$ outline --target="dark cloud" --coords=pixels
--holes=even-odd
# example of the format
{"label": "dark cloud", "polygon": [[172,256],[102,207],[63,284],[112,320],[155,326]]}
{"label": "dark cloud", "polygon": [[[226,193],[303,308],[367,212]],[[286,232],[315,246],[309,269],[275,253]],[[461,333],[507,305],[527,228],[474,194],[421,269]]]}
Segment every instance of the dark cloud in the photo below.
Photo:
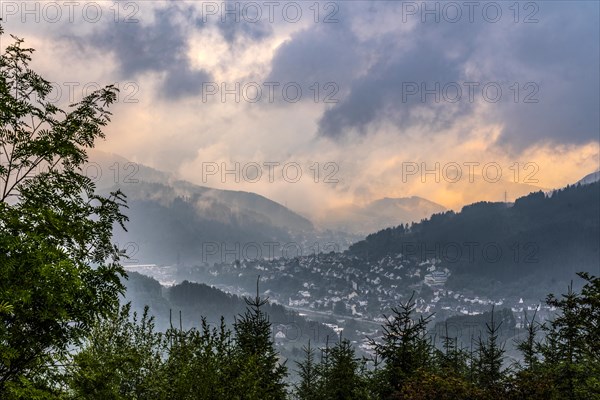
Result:
{"label": "dark cloud", "polygon": [[[448,103],[429,94],[423,97],[424,90],[430,90],[439,85],[440,91],[448,83],[465,81],[464,66],[471,54],[469,43],[474,38],[463,34],[462,29],[450,29],[446,26],[438,24],[433,25],[423,24],[410,33],[397,32],[389,33],[376,40],[371,40],[365,43],[344,44],[344,47],[365,47],[365,51],[370,48],[377,60],[365,75],[356,79],[351,83],[349,95],[336,106],[326,111],[319,122],[320,135],[337,137],[351,130],[365,135],[372,124],[376,125],[384,120],[392,122],[400,131],[417,125],[436,131],[452,125],[455,120],[472,109],[473,104],[466,102]],[[422,113],[414,113],[415,108],[428,108],[436,111],[423,118]],[[454,94],[450,86],[447,93],[449,98]]]}
{"label": "dark cloud", "polygon": [[[340,2],[337,23],[308,24],[277,49],[267,81],[300,83],[304,92],[302,99],[310,101],[309,87],[314,83],[336,82],[340,90],[335,97],[339,102],[328,107],[318,122],[319,134],[326,137],[339,138],[350,132],[366,134],[381,125],[395,126],[400,134],[414,126],[434,136],[481,109],[478,105],[486,105],[482,122],[500,124],[504,127],[498,143],[503,147],[520,150],[540,142],[570,143],[579,144],[599,139],[600,80],[599,2],[538,2],[537,23],[522,23],[529,11],[521,8],[520,23],[513,23],[511,3],[502,3],[503,17],[499,23],[485,22],[479,10],[471,23],[465,13],[458,23],[436,22],[431,17],[423,24],[418,15],[403,19],[403,2],[375,2]],[[188,35],[195,29],[205,29],[198,10],[181,2],[172,2],[167,6],[156,10],[153,21],[134,24],[110,24],[82,41],[116,56],[120,75],[128,80],[147,72],[156,72],[163,76],[162,91],[170,99],[200,94],[203,82],[212,80],[208,71],[193,69],[187,57]],[[465,86],[458,103],[436,102],[431,94],[422,102],[421,93],[406,96],[407,85],[414,83],[430,87],[464,81],[496,82],[502,85],[502,99],[497,103],[484,103],[480,92],[476,90],[475,103],[469,102]],[[215,26],[230,46],[243,46],[246,40],[260,41],[272,35],[274,26],[263,17],[259,22],[235,21],[229,15],[224,23],[214,14],[207,23]],[[527,82],[535,83],[537,103],[524,103],[525,96],[532,91]],[[516,82],[519,86],[519,99],[514,103],[511,88]]]}
{"label": "dark cloud", "polygon": [[[187,56],[188,44],[188,35],[195,29],[204,29],[207,24],[215,24],[226,41],[231,45],[239,38],[249,39],[259,41],[273,34],[272,26],[264,18],[255,24],[240,18],[236,23],[234,16],[228,16],[223,23],[219,15],[213,15],[204,22],[198,9],[183,2],[171,2],[166,6],[154,10],[153,22],[147,23],[144,19],[140,19],[140,23],[123,23],[106,25],[102,30],[83,40],[91,45],[114,54],[117,60],[119,72],[122,77],[128,79],[147,72],[163,73],[162,93],[170,99],[201,94],[203,82],[212,81],[209,71],[193,69]],[[249,14],[248,19],[252,20],[253,16]]]}
{"label": "dark cloud", "polygon": [[[263,7],[254,6],[250,7],[244,7],[244,3],[237,0],[229,0],[219,4],[220,11],[227,10],[238,10],[233,14],[224,14],[211,16],[216,22],[217,27],[224,38],[229,44],[234,44],[238,38],[249,39],[253,41],[259,41],[265,39],[273,34],[273,28]],[[253,3],[256,5],[261,3]]]}
{"label": "dark cloud", "polygon": [[202,83],[211,81],[209,74],[203,71],[191,70],[189,64],[183,62],[179,62],[170,67],[163,83],[163,92],[168,98],[173,99],[188,96],[199,96],[202,92]]}
{"label": "dark cloud", "polygon": [[[92,45],[114,54],[117,61],[120,75],[126,79],[130,79],[142,73],[149,72],[155,72],[164,73],[165,78],[162,84],[163,93],[171,99],[189,95],[200,94],[203,82],[210,81],[210,74],[206,71],[193,69],[187,57],[187,35],[186,28],[193,26],[192,22],[193,15],[190,8],[172,4],[166,7],[154,11],[154,21],[150,23],[123,23],[106,25],[102,31],[96,32],[86,40]],[[188,25],[181,24],[181,20],[188,21]]]}
{"label": "dark cloud", "polygon": [[[540,142],[573,143],[579,144],[599,138],[599,49],[598,2],[557,3],[539,3],[538,23],[524,24],[522,20],[527,13],[521,9],[521,23],[514,23],[508,6],[503,7],[504,15],[499,23],[491,23],[478,18],[472,23],[465,17],[458,23],[417,22],[412,29],[401,29],[401,8],[391,2],[379,2],[365,10],[357,7],[353,14],[352,4],[344,7],[351,15],[330,26],[308,29],[297,34],[279,49],[274,59],[271,76],[276,79],[309,81],[335,76],[347,90],[339,103],[325,111],[319,123],[319,131],[322,136],[339,137],[350,131],[366,134],[382,122],[392,122],[400,132],[417,125],[433,135],[474,112],[478,103],[486,105],[485,122],[502,124],[504,128],[500,140],[501,145],[513,149],[522,149]],[[448,83],[467,81],[499,83],[504,91],[498,103],[485,102],[480,90],[476,90],[475,103],[469,103],[466,88],[459,103],[436,102],[431,94],[423,104],[420,95],[403,97],[403,86],[412,82],[425,83],[429,88],[437,82],[442,86]],[[387,13],[397,15],[398,29],[364,40],[357,34],[361,27],[355,23],[360,17],[374,24],[382,23],[376,19]],[[535,97],[539,103],[523,103],[524,96],[531,92],[531,86],[525,87],[528,82],[534,82],[539,91]],[[520,87],[519,99],[515,103],[510,87],[516,82]],[[372,63],[366,74],[358,75],[366,59]],[[423,107],[428,113],[413,112]]]}
{"label": "dark cloud", "polygon": [[[517,151],[539,141],[581,144],[600,139],[600,49],[599,2],[555,3],[551,4],[544,3],[538,24],[510,32],[495,67],[494,74],[501,75],[503,71],[513,71],[524,70],[522,82],[535,81],[539,84],[538,103],[524,103],[522,97],[519,102],[510,101],[497,110],[498,118],[506,124],[499,142]],[[529,91],[522,91],[521,96],[525,95]]]}
{"label": "dark cloud", "polygon": [[366,50],[352,30],[348,22],[351,17],[347,8],[341,8],[337,18],[339,23],[322,23],[316,24],[295,34],[278,48],[273,60],[269,81],[284,82],[296,82],[310,84],[317,82],[323,83],[331,81],[335,81],[341,87],[348,86],[366,62]]}

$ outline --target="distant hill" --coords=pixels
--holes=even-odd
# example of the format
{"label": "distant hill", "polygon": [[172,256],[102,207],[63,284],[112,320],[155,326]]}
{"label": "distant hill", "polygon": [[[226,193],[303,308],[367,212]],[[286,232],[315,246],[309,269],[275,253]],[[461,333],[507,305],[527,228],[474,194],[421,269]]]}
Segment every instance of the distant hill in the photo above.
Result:
{"label": "distant hill", "polygon": [[130,264],[143,263],[166,264],[196,264],[202,262],[232,260],[236,258],[280,255],[281,248],[290,243],[304,245],[319,239],[323,234],[315,231],[311,222],[280,204],[254,193],[215,189],[177,180],[169,174],[127,160],[119,156],[100,152],[93,152],[87,170],[88,176],[94,177],[99,191],[105,193],[119,188],[127,195],[129,209],[125,211],[129,219],[126,233],[118,228],[114,233],[115,242],[126,248],[131,256]]}
{"label": "distant hill", "polygon": [[600,171],[596,171],[587,175],[583,178],[576,183],[578,184],[588,184],[600,181]]}
{"label": "distant hill", "polygon": [[[486,324],[490,324],[492,317],[492,310],[476,315],[460,315],[452,316],[441,322],[436,322],[429,334],[434,334],[437,341],[436,345],[441,345],[446,334],[450,337],[456,339],[459,347],[467,346],[471,343],[471,339],[485,338],[489,337]],[[498,341],[505,342],[516,334],[521,333],[516,326],[516,320],[512,311],[505,307],[504,309],[494,310],[493,316],[496,327],[498,327]]]}
{"label": "distant hill", "polygon": [[386,228],[408,223],[417,222],[432,215],[447,210],[443,206],[420,197],[414,196],[403,198],[385,198],[374,201],[363,206],[351,206],[330,210],[320,222],[323,225],[331,229],[339,230],[363,235]]}
{"label": "distant hill", "polygon": [[115,231],[115,240],[122,244],[133,242],[138,246],[133,257],[143,263],[172,264],[177,263],[186,264],[219,260],[223,257],[233,258],[257,256],[260,252],[268,257],[268,249],[257,250],[256,246],[262,247],[264,243],[272,242],[284,244],[297,241],[301,234],[313,230],[309,221],[295,214],[276,203],[255,194],[239,192],[229,192],[177,183],[171,185],[141,182],[134,187],[124,189],[128,197],[129,208],[126,213],[130,219],[127,225],[128,233],[121,230]]}
{"label": "distant hill", "polygon": [[[227,293],[206,284],[186,281],[170,287],[163,286],[153,278],[136,272],[128,271],[128,278],[124,282],[127,288],[125,300],[131,301],[134,310],[143,310],[145,305],[149,305],[151,313],[156,317],[158,327],[166,328],[169,324],[169,314],[173,316],[173,324],[179,324],[179,311],[182,311],[182,323],[187,327],[198,326],[201,317],[206,317],[209,322],[218,323],[222,315],[227,323],[233,323],[235,317],[245,311],[246,303],[242,297]],[[273,324],[293,322],[304,324],[308,324],[306,319],[278,304],[269,303],[265,306],[265,310],[269,315]]]}
{"label": "distant hill", "polygon": [[575,272],[586,270],[599,274],[600,266],[599,244],[600,240],[600,182],[591,184],[571,186],[546,194],[538,192],[517,199],[514,204],[481,202],[466,206],[458,213],[451,211],[434,215],[425,221],[414,224],[407,229],[403,226],[382,230],[351,246],[348,253],[374,260],[390,254],[402,253],[426,259],[440,258],[453,273],[447,284],[457,287],[479,284],[477,279],[511,282],[527,277],[550,279],[571,279]]}
{"label": "distant hill", "polygon": [[[218,327],[222,316],[227,325],[232,328],[235,318],[246,311],[246,303],[243,298],[222,291],[202,283],[196,283],[185,281],[179,284],[168,288],[163,286],[153,278],[134,272],[128,272],[128,279],[124,281],[127,289],[124,300],[132,303],[132,310],[140,314],[148,304],[150,315],[154,316],[157,330],[164,331],[171,326],[186,329],[200,326],[201,318],[205,317],[208,323],[213,327]],[[329,327],[319,322],[309,320],[295,312],[280,305],[269,302],[262,309],[268,314],[272,327],[272,338],[277,345],[280,352],[284,357],[294,360],[301,355],[300,348],[311,340],[312,344],[322,345],[328,337],[335,341],[337,334]],[[261,297],[266,298],[262,293]]]}

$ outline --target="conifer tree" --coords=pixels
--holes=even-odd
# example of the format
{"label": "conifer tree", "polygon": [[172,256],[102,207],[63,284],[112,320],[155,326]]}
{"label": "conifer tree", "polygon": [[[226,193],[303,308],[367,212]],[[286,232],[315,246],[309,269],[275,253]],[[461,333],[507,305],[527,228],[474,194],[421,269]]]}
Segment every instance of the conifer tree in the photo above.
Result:
{"label": "conifer tree", "polygon": [[599,278],[586,274],[578,274],[587,281],[581,294],[574,292],[571,283],[567,293],[562,295],[560,299],[551,294],[546,299],[547,304],[557,308],[559,313],[544,329],[546,337],[541,349],[544,359],[545,369],[550,375],[561,398],[568,399],[587,399],[600,397],[600,356],[598,352],[598,343],[592,341],[598,337],[598,329],[599,313],[597,309],[600,295],[600,287]]}
{"label": "conifer tree", "polygon": [[299,400],[319,400],[320,396],[319,392],[320,378],[318,364],[315,360],[316,351],[309,341],[307,346],[303,346],[302,350],[304,354],[304,359],[300,362],[296,362],[298,369],[298,374],[300,378],[300,382],[295,387],[296,391],[296,395]]}
{"label": "conifer tree", "polygon": [[494,315],[494,307],[492,307],[491,318],[490,323],[486,323],[487,337],[485,341],[480,336],[478,341],[477,358],[477,381],[480,387],[493,394],[498,394],[502,393],[505,374],[504,375],[502,366],[505,352],[504,345],[499,343],[499,334],[502,323],[497,324]]}
{"label": "conifer tree", "polygon": [[333,347],[327,349],[327,364],[323,365],[321,372],[326,383],[325,387],[321,391],[321,398],[325,400],[343,400],[364,399],[364,384],[362,376],[360,372],[360,365],[350,341],[340,336],[339,342]]}
{"label": "conifer tree", "polygon": [[421,368],[429,368],[431,363],[432,346],[427,336],[427,324],[432,315],[425,317],[421,316],[416,320],[412,318],[416,307],[413,294],[407,301],[392,309],[393,315],[389,317],[384,315],[386,322],[383,326],[383,342],[379,343],[373,339],[369,339],[371,345],[379,357],[385,364],[383,368],[386,384],[381,390],[381,394],[385,396],[397,391],[401,390],[403,382]]}
{"label": "conifer tree", "polygon": [[530,320],[525,312],[523,316],[526,332],[526,336],[524,340],[516,342],[516,348],[520,351],[523,356],[523,366],[522,370],[529,371],[537,371],[540,364],[540,353],[539,349],[540,345],[537,339],[537,337],[543,325],[536,321],[537,309]]}
{"label": "conifer tree", "polygon": [[449,336],[448,331],[448,325],[446,321],[445,328],[445,334],[442,338],[442,350],[435,350],[436,358],[436,366],[442,373],[451,373],[457,375],[466,377],[468,369],[467,361],[468,359],[468,355],[464,349],[459,346],[458,342],[458,338]]}
{"label": "conifer tree", "polygon": [[285,399],[287,395],[286,384],[283,379],[287,376],[287,368],[279,362],[278,354],[274,348],[272,337],[271,324],[267,315],[263,312],[262,308],[269,300],[260,298],[257,279],[257,293],[254,299],[246,298],[247,309],[245,313],[237,318],[234,324],[236,343],[239,359],[240,376],[238,381],[241,386],[239,393],[244,393],[242,398],[268,400]]}
{"label": "conifer tree", "polygon": [[226,327],[222,317],[219,328],[209,326],[205,318],[202,318],[200,328],[186,331],[171,328],[167,333],[169,345],[164,369],[166,378],[169,383],[167,390],[167,398],[172,399],[176,398],[189,399],[216,400],[226,398],[235,398],[238,393],[234,393],[230,388],[232,378],[231,369],[236,367],[233,357],[233,344],[230,331]]}
{"label": "conifer tree", "polygon": [[536,322],[537,309],[530,321],[525,312],[523,318],[525,322],[526,335],[525,339],[516,343],[516,348],[520,351],[523,356],[523,365],[517,364],[517,370],[508,383],[509,394],[510,398],[521,399],[542,400],[554,398],[556,394],[552,387],[552,383],[544,369],[539,349],[540,345],[537,339],[537,335],[542,328],[542,324]]}

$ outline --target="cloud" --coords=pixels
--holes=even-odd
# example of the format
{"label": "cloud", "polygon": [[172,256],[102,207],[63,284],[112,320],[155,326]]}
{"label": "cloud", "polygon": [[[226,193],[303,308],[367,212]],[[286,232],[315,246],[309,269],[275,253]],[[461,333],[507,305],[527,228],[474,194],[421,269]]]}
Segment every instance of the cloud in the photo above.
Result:
{"label": "cloud", "polygon": [[[343,83],[341,102],[324,111],[319,121],[319,134],[337,139],[351,131],[368,134],[382,125],[382,120],[390,122],[399,134],[412,127],[422,126],[432,135],[467,115],[480,112],[483,105],[487,111],[481,116],[504,126],[498,144],[514,151],[542,142],[583,144],[598,138],[599,124],[597,111],[600,106],[598,72],[600,68],[598,34],[598,4],[590,2],[574,5],[543,3],[540,7],[537,24],[515,23],[509,9],[505,6],[503,19],[496,24],[480,19],[471,24],[466,18],[457,23],[435,22],[430,18],[427,23],[419,22],[385,31],[378,36],[363,32],[372,28],[356,21],[367,18],[378,24],[372,15],[396,14],[399,22],[401,10],[396,5],[380,2],[370,10],[351,13],[338,24],[301,31],[280,47],[273,61],[271,76],[283,79],[316,80],[321,77],[334,76]],[[463,92],[459,102],[436,101],[434,95],[427,95],[423,103],[421,86],[417,95],[406,95],[412,82],[431,88],[438,82],[442,90],[446,84],[459,83]],[[481,88],[488,83],[501,86],[502,98],[496,104],[482,95]],[[469,99],[463,82],[478,82],[473,103]],[[538,103],[524,103],[528,93]],[[515,82],[519,89],[518,100],[514,100]],[[364,74],[364,66],[371,64]]]}
{"label": "cloud", "polygon": [[166,6],[146,11],[148,16],[151,12],[153,17],[150,22],[146,19],[141,19],[139,23],[126,23],[104,24],[97,31],[82,39],[77,40],[102,51],[112,53],[117,63],[118,73],[122,79],[131,79],[146,73],[157,73],[163,76],[161,92],[169,99],[176,99],[186,96],[201,94],[202,83],[212,80],[208,71],[193,68],[187,55],[188,47],[187,36],[189,30],[195,29],[198,23],[194,17],[193,8],[171,3]]}
{"label": "cloud", "polygon": [[[508,79],[521,76],[521,98],[519,102],[507,102],[497,109],[496,118],[504,123],[505,127],[498,143],[514,151],[543,142],[562,144],[584,144],[600,138],[600,118],[598,112],[600,108],[600,43],[598,39],[600,32],[598,18],[600,5],[596,2],[558,3],[543,3],[538,23],[509,31],[503,39],[495,38],[495,49],[489,48],[481,54],[495,61],[488,74]],[[524,97],[533,90],[523,90],[523,84],[533,80],[538,86],[537,103],[524,103]]]}
{"label": "cloud", "polygon": [[[402,51],[391,60],[383,59],[370,69],[366,76],[353,82],[349,95],[336,106],[326,111],[320,121],[319,133],[326,136],[338,136],[349,130],[355,130],[365,135],[370,125],[375,124],[382,118],[392,120],[399,131],[416,125],[427,124],[433,131],[452,123],[466,103],[450,104],[443,104],[443,110],[434,99],[431,103],[423,102],[421,94],[408,95],[409,89],[420,88],[424,82],[429,89],[435,87],[436,82],[456,82],[460,80],[461,72],[458,64],[449,60],[441,53],[431,48],[429,52],[424,52],[418,46]],[[422,114],[411,112],[417,108],[427,107],[435,110],[434,114],[423,119]],[[390,50],[394,46],[390,42]]]}
{"label": "cloud", "polygon": [[351,82],[364,68],[366,61],[357,37],[347,24],[338,23],[318,24],[310,29],[304,29],[294,34],[279,47],[271,63],[271,71],[267,79],[271,81],[282,82],[295,82],[310,85],[317,81],[322,85],[328,82],[333,81],[343,88]]}
{"label": "cloud", "polygon": [[[272,25],[268,21],[267,16],[263,16],[263,7],[258,3],[250,4],[253,6],[248,8],[248,5],[236,0],[228,0],[221,3],[217,7],[220,15],[211,15],[211,20],[215,20],[217,26],[224,39],[230,44],[234,44],[238,38],[242,38],[245,40],[260,41],[272,35],[273,31]],[[228,11],[233,11],[233,13],[227,14]],[[210,18],[206,16],[206,21]]]}
{"label": "cloud", "polygon": [[[514,162],[539,164],[539,187],[559,187],[598,169],[598,4],[593,2],[563,3],[539,2],[538,24],[514,23],[510,3],[503,3],[503,20],[494,24],[482,20],[480,10],[472,24],[464,15],[460,23],[421,21],[420,14],[403,19],[403,2],[340,2],[336,23],[323,24],[326,3],[321,3],[321,23],[313,22],[312,2],[303,3],[303,19],[295,24],[278,19],[275,23],[221,22],[218,14],[203,23],[198,2],[140,2],[139,24],[115,24],[109,11],[103,24],[71,25],[64,31],[48,24],[22,26],[35,34],[19,34],[37,49],[35,70],[52,79],[64,82],[72,80],[106,82],[135,80],[139,84],[138,103],[115,104],[113,121],[106,128],[108,140],[98,144],[102,148],[206,186],[259,193],[311,216],[335,206],[367,202],[385,197],[421,196],[453,208],[478,199],[502,199],[504,191],[499,184],[481,191],[477,185],[463,186],[402,180],[402,162],[428,163],[498,162],[510,179]],[[255,103],[226,101],[215,95],[212,102],[202,102],[202,81],[235,82],[299,82],[305,91],[300,102]],[[204,183],[201,177],[204,162],[235,164],[249,162],[299,162],[305,170],[301,182],[236,182],[215,177]],[[403,97],[403,83],[443,84],[468,81],[501,83],[503,98],[497,104],[483,100],[479,89],[473,102],[468,101],[467,89],[463,86],[462,102],[434,101],[431,94],[422,103],[420,93]],[[338,83],[337,103],[313,102],[310,87],[315,81],[322,85],[331,81]],[[538,103],[513,102],[510,86],[518,81],[521,101],[530,91],[524,84],[536,82]],[[338,184],[323,183],[328,161],[338,164]],[[317,184],[314,178],[314,163],[319,163],[321,176]],[[521,2],[521,21],[529,12]]]}

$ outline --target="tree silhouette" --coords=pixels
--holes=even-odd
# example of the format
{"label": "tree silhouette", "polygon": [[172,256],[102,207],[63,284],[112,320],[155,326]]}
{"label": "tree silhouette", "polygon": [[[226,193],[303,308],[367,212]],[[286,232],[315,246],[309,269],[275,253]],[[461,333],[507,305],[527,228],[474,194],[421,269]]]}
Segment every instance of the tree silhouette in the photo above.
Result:
{"label": "tree silhouette", "polygon": [[279,363],[278,354],[274,348],[274,344],[271,338],[272,332],[269,317],[263,312],[262,307],[267,304],[268,299],[261,299],[259,295],[259,277],[257,281],[257,292],[255,298],[246,298],[247,310],[243,315],[237,317],[234,326],[237,346],[239,354],[243,388],[249,399],[283,399],[287,396],[286,385],[283,380],[287,372],[286,366]]}
{"label": "tree silhouette", "polygon": [[320,374],[318,368],[318,364],[315,360],[316,350],[311,345],[309,340],[308,345],[301,347],[304,354],[304,359],[300,362],[296,362],[298,370],[298,374],[300,378],[300,382],[295,387],[295,391],[296,395],[299,400],[316,400],[320,399],[319,387],[320,383]]}
{"label": "tree silhouette", "polygon": [[371,345],[379,357],[385,364],[383,371],[386,377],[387,387],[380,388],[384,395],[401,390],[403,382],[420,368],[425,368],[429,366],[431,361],[432,346],[427,336],[427,324],[432,315],[425,317],[421,316],[417,319],[412,319],[416,306],[414,291],[410,298],[405,302],[391,309],[392,313],[390,317],[384,315],[386,321],[383,327],[383,342],[379,343],[373,339],[369,339]]}

